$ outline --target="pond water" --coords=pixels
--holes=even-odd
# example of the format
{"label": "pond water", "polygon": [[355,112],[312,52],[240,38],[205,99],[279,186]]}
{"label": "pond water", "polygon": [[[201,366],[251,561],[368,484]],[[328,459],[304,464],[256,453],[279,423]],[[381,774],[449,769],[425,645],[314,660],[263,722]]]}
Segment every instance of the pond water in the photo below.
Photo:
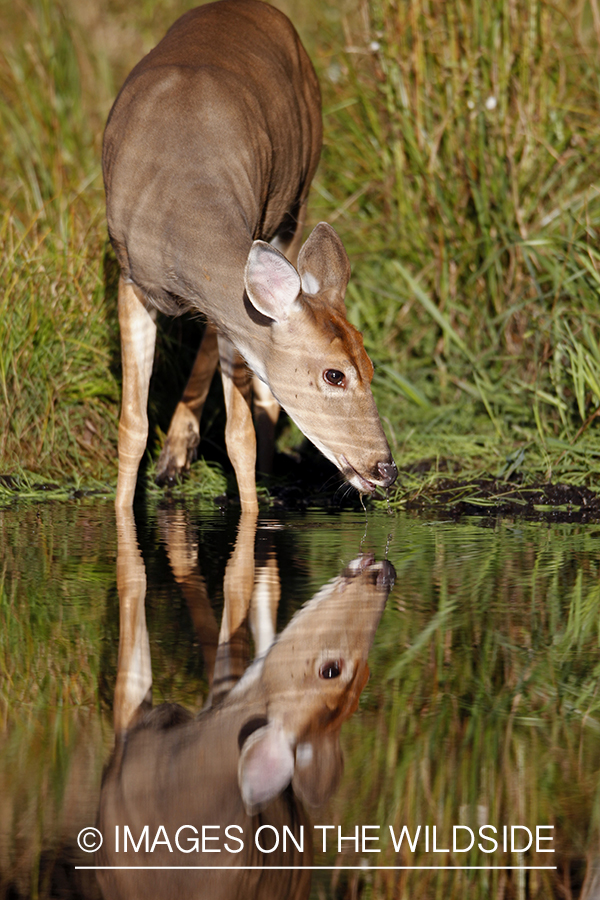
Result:
{"label": "pond water", "polygon": [[[154,869],[100,874],[106,896],[189,896],[196,885],[210,882],[211,897],[581,897],[600,897],[600,695],[600,526],[532,523],[486,518],[449,522],[380,511],[271,513],[243,523],[235,512],[195,506],[158,506],[117,522],[111,502],[83,500],[76,502],[8,506],[0,510],[1,633],[0,638],[0,897],[101,897],[96,866],[115,864],[116,825],[139,842],[148,823],[148,840],[118,857],[122,865],[199,865],[211,860],[211,872]],[[192,817],[213,827],[204,846],[220,854],[179,851],[174,833]],[[243,882],[226,865],[257,865],[256,831],[263,824],[262,846],[272,871],[267,882],[249,867]],[[78,849],[81,831],[99,824],[105,844],[98,856]],[[238,822],[245,848],[236,856],[224,847],[226,826]],[[178,713],[172,705],[150,714],[150,691],[154,708],[168,701],[202,716],[167,729]],[[285,827],[308,836],[302,853],[281,846]],[[259,755],[267,743],[271,754],[263,777]],[[338,785],[339,745],[346,764]],[[238,748],[234,765],[228,755],[231,742]],[[283,800],[269,795],[280,782]],[[240,676],[254,655],[261,660]],[[269,651],[274,629],[282,635]],[[101,797],[102,773],[110,760]]]}

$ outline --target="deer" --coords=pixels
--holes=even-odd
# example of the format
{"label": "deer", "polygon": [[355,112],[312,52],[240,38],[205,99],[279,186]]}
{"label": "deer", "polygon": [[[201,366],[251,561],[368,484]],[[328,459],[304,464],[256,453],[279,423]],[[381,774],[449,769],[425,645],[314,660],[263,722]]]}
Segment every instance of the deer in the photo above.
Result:
{"label": "deer", "polygon": [[263,407],[272,420],[278,404],[356,489],[366,495],[388,489],[398,475],[371,391],[373,369],[360,333],[347,320],[344,299],[351,266],[339,235],[325,222],[318,223],[302,246],[308,192],[320,157],[322,130],[320,89],[314,68],[291,22],[281,12],[259,0],[221,0],[186,12],[128,75],[110,111],[104,133],[102,162],[109,236],[119,264],[118,313],[121,337],[122,401],[118,434],[117,508],[132,506],[140,463],[148,438],[147,402],[155,347],[158,311],[172,316],[187,312],[204,316],[208,326],[187,388],[170,424],[160,469],[169,478],[185,470],[199,440],[199,416],[212,375],[220,362],[226,410],[226,448],[236,476],[242,510],[256,512],[256,439],[250,406],[252,372],[263,386]]}
{"label": "deer", "polygon": [[[177,582],[198,590],[194,620],[206,624],[206,636],[199,633],[200,645],[210,647],[214,670],[208,702],[197,716],[171,702],[152,707],[150,648],[144,610],[146,575],[136,536],[132,509],[117,510],[117,580],[120,614],[118,670],[114,701],[115,746],[103,777],[97,824],[105,840],[96,855],[97,875],[105,900],[148,896],[208,898],[218,900],[238,896],[276,900],[303,900],[309,896],[313,853],[309,809],[321,807],[337,789],[343,765],[339,739],[342,725],[356,709],[368,675],[367,656],[395,577],[389,561],[376,562],[372,554],[361,554],[302,607],[277,637],[257,638],[257,658],[242,672],[239,665],[249,646],[239,638],[259,586],[266,598],[275,582],[271,565],[253,565],[257,518],[242,511],[236,545],[225,572],[223,620],[216,655],[214,651],[215,622],[207,606],[207,593],[199,576],[194,548],[187,548],[177,522],[167,523],[169,556]],[[208,833],[209,840],[194,847],[195,836]],[[125,825],[135,844],[124,845]],[[149,842],[155,849],[140,839],[146,827]],[[274,606],[269,602],[270,615],[274,624]],[[282,839],[274,848],[275,833]]]}

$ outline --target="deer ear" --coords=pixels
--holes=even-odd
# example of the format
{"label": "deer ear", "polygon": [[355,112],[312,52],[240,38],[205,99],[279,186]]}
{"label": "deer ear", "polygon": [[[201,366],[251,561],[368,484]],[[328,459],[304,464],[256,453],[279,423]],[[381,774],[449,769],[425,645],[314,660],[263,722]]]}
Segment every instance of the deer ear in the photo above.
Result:
{"label": "deer ear", "polygon": [[343,758],[339,742],[339,728],[311,741],[299,744],[296,749],[296,764],[292,782],[293,791],[305,805],[312,807],[321,807],[327,802],[337,789],[343,770]]}
{"label": "deer ear", "polygon": [[252,733],[243,745],[238,766],[238,783],[246,811],[250,815],[260,812],[285,789],[290,782],[294,771],[294,753],[281,725],[277,723],[271,722]]}
{"label": "deer ear", "polygon": [[303,290],[307,293],[314,294],[331,289],[342,303],[351,272],[349,260],[340,238],[332,227],[325,222],[321,222],[316,226],[303,246],[298,257],[298,269],[302,282]]}
{"label": "deer ear", "polygon": [[293,304],[302,289],[299,274],[291,263],[274,247],[262,241],[255,241],[250,251],[245,270],[245,285],[248,296],[254,307],[264,315],[278,322],[286,319]]}

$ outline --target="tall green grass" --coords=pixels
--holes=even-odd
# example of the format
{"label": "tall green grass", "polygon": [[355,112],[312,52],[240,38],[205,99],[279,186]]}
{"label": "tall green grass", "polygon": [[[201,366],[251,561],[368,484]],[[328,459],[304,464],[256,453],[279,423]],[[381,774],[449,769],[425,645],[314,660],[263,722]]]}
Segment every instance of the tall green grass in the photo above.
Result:
{"label": "tall green grass", "polygon": [[3,210],[0,226],[0,399],[4,424],[0,438],[0,472],[14,475],[23,468],[62,481],[65,477],[81,481],[114,477],[114,440],[119,392],[116,365],[118,345],[114,293],[106,291],[102,268],[105,241],[98,148],[101,117],[84,92],[83,63],[86,39],[62,6],[42,0],[36,0],[30,6],[13,8],[0,41],[0,204]]}
{"label": "tall green grass", "polygon": [[600,409],[599,200],[600,128],[598,29],[593,27],[595,4],[582,3],[575,11],[536,0],[482,3],[374,0],[361,5],[357,19],[346,23],[345,56],[330,55],[325,69],[335,81],[327,87],[326,160],[318,186],[326,208],[335,200],[334,219],[348,245],[355,265],[350,290],[351,319],[366,333],[366,342],[379,367],[376,384],[399,450],[430,447],[432,456],[461,457],[461,437],[472,447],[475,434],[491,442],[478,456],[492,475],[501,472],[509,451],[520,445],[526,450],[522,472],[585,481],[598,474],[598,444],[589,438]]}
{"label": "tall green grass", "polygon": [[[373,389],[400,467],[430,459],[430,479],[449,467],[462,474],[593,483],[600,473],[596,418],[600,409],[599,288],[600,53],[595,3],[586,0],[572,9],[536,0],[494,0],[490,3],[434,0],[366,0],[349,8],[319,4],[301,20],[322,81],[325,109],[325,150],[312,195],[311,222],[326,218],[342,233],[354,267],[347,299],[350,319],[361,329],[377,368]],[[7,10],[0,46],[0,403],[4,424],[0,441],[0,475],[27,470],[57,481],[67,476],[79,483],[114,482],[120,379],[114,257],[107,250],[99,160],[103,122],[123,76],[189,2],[147,3],[133,9],[112,0],[93,6],[35,0]],[[173,373],[175,355],[168,341],[157,348],[167,373],[151,392],[153,425],[166,429],[172,400],[186,373]],[[399,494],[413,483],[403,477]]]}

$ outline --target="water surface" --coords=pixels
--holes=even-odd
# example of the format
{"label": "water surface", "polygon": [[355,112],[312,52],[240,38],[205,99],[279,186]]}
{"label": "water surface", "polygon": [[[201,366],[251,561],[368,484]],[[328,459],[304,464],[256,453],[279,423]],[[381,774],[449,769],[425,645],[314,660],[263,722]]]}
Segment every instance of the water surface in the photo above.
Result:
{"label": "water surface", "polygon": [[[594,870],[598,859],[600,567],[600,527],[469,519],[456,524],[401,515],[315,512],[260,517],[254,544],[254,580],[262,572],[277,603],[277,630],[282,632],[296,611],[361,553],[389,559],[397,575],[369,655],[370,676],[357,710],[341,729],[346,768],[338,789],[324,808],[309,814],[312,824],[329,825],[326,852],[321,849],[322,831],[315,831],[314,865],[338,867],[313,873],[313,897],[532,897],[595,896]],[[94,873],[76,868],[91,861],[76,845],[81,829],[96,822],[102,771],[114,747],[113,708],[118,662],[117,528],[111,503],[82,502],[13,506],[0,510],[1,631],[0,644],[0,705],[3,739],[0,754],[0,897],[99,897]],[[190,506],[136,512],[137,536],[147,582],[145,615],[148,631],[154,705],[166,700],[198,712],[209,696],[224,603],[224,576],[238,536],[237,514]],[[246,634],[244,650],[250,657],[265,639],[260,630]]]}

